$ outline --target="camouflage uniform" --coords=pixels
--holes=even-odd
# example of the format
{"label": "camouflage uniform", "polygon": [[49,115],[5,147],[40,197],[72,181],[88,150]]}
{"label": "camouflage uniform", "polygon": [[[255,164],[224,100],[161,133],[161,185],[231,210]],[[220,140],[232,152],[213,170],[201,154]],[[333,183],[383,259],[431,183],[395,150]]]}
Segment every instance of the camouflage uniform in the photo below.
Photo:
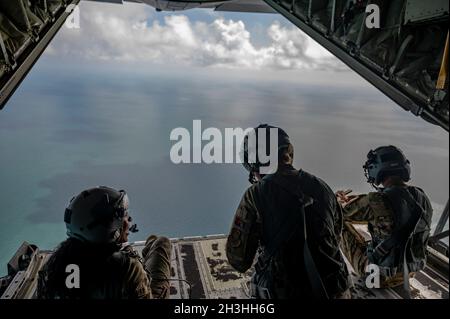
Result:
{"label": "camouflage uniform", "polygon": [[[71,298],[102,299],[137,299],[168,298],[168,281],[162,282],[163,278],[170,278],[170,260],[171,248],[170,243],[166,238],[153,236],[152,240],[148,240],[144,249],[145,253],[143,261],[131,246],[126,246],[117,251],[109,253],[90,248],[78,243],[73,244],[73,240],[66,240],[52,255],[39,274],[37,297],[41,299],[67,299]],[[79,266],[80,272],[80,288],[67,289],[65,285],[67,275],[64,268],[69,264],[75,264]],[[156,279],[153,284],[150,275],[155,274]]]}
{"label": "camouflage uniform", "polygon": [[370,240],[365,239],[354,227],[352,223],[357,223],[368,224],[371,235],[378,241],[385,239],[391,235],[393,226],[392,211],[390,206],[386,205],[386,200],[382,192],[373,192],[368,194],[355,196],[348,203],[344,205],[344,222],[343,239],[341,245],[343,252],[357,274],[361,276],[365,274],[365,270],[368,263],[367,251],[368,245]]}
{"label": "camouflage uniform", "polygon": [[169,239],[152,235],[147,239],[145,247],[142,252],[145,268],[151,279],[150,287],[154,298],[159,299],[168,299],[170,296],[170,282],[169,282],[171,270],[171,250],[172,248]]}
{"label": "camouflage uniform", "polygon": [[[411,247],[407,257],[409,266],[412,270],[411,275],[416,271],[424,267],[426,256],[426,248],[429,235],[432,212],[431,204],[425,194],[421,189],[410,186],[403,187],[392,187],[379,192],[374,192],[362,195],[352,196],[350,201],[344,204],[344,223],[343,240],[341,244],[342,250],[357,274],[364,277],[366,267],[369,262],[368,251],[370,251],[384,241],[392,237],[393,234],[403,230],[396,228],[396,221],[400,214],[393,209],[401,210],[403,206],[399,203],[403,200],[400,196],[394,203],[389,195],[392,190],[402,188],[410,192],[415,200],[423,210],[424,214],[420,219],[415,229],[415,234],[412,238]],[[382,285],[383,287],[400,285],[403,281],[403,272],[399,271],[392,276],[382,276]],[[372,238],[366,239],[357,231],[353,225],[358,223],[367,224],[371,237]],[[400,249],[393,252],[393,262],[396,269],[400,269],[403,263],[402,256],[404,252]]]}
{"label": "camouflage uniform", "polygon": [[[257,254],[258,258],[253,280],[262,273],[267,256],[267,249],[279,234],[288,232],[285,221],[290,219],[289,214],[298,214],[299,206],[298,199],[271,181],[269,175],[247,189],[237,209],[228,239],[226,250],[229,262],[237,271],[246,272],[252,265]],[[348,273],[344,260],[339,250],[339,244],[342,227],[342,214],[332,191],[323,181],[304,171],[295,171],[291,165],[276,173],[286,175],[306,195],[314,199],[314,204],[306,209],[307,229],[310,250],[329,296],[335,297],[340,295],[348,289],[348,283],[347,279]],[[301,253],[303,240],[298,232],[288,239],[279,248],[280,253],[275,259],[275,264],[271,271],[273,276],[274,294],[269,297],[280,299],[312,296]],[[262,298],[254,295],[253,297]]]}

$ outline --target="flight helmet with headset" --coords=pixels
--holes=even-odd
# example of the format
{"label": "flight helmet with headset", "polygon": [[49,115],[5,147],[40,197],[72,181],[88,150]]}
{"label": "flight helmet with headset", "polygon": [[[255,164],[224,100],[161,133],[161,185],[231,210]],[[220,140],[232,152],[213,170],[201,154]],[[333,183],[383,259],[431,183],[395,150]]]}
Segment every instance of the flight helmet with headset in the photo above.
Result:
{"label": "flight helmet with headset", "polygon": [[[129,198],[124,190],[116,190],[112,188],[104,186],[100,186],[83,191],[71,199],[69,204],[65,211],[64,220],[66,224],[67,234],[69,238],[74,238],[83,242],[98,244],[111,244],[115,243],[119,244],[120,236],[122,232],[123,223],[126,218],[131,222],[131,218],[128,214]],[[136,232],[137,228],[136,223],[129,228],[129,232]]]}
{"label": "flight helmet with headset", "polygon": [[370,151],[367,155],[367,159],[363,167],[367,182],[375,186],[380,185],[387,176],[399,176],[404,182],[408,182],[411,177],[411,170],[410,161],[405,156],[403,152],[397,147],[391,145],[389,146],[382,146]]}
{"label": "flight helmet with headset", "polygon": [[[252,184],[256,182],[254,175],[255,172],[259,172],[261,167],[269,165],[269,163],[261,163],[258,155],[259,133],[262,130],[266,130],[265,134],[266,140],[266,152],[271,149],[270,144],[270,136],[272,129],[277,129],[278,149],[278,154],[284,149],[288,147],[291,143],[288,135],[283,129],[273,126],[266,124],[261,124],[255,128],[245,135],[241,148],[240,156],[244,167],[249,173],[249,180]],[[249,143],[249,138],[250,134],[255,134],[255,145],[250,145],[254,143]],[[256,161],[250,161],[250,154],[254,154]]]}

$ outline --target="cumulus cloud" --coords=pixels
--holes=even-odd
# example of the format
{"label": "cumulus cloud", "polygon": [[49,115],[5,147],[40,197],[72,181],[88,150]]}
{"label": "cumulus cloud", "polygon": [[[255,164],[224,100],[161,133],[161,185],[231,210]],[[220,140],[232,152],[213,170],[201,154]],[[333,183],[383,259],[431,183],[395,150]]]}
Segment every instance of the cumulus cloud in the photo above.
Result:
{"label": "cumulus cloud", "polygon": [[216,66],[230,68],[242,68],[261,69],[266,68],[281,69],[328,69],[343,70],[345,66],[296,27],[283,27],[277,20],[267,27],[266,34],[268,40],[265,46],[257,46],[252,41],[252,36],[244,22],[225,19],[220,17],[209,23],[191,20],[188,16],[181,14],[166,15],[161,22],[152,18],[152,14],[144,5],[131,5],[115,6],[83,4],[81,8],[81,18],[80,29],[63,28],[58,38],[47,51],[47,54],[55,54],[94,60],[104,60],[180,64],[192,66]]}

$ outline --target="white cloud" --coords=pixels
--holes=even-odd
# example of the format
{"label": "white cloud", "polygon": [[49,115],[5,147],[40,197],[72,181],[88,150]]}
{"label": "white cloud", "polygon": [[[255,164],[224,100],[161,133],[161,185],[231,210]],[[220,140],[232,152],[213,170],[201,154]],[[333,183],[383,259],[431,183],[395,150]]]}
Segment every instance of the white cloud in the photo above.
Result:
{"label": "white cloud", "polygon": [[148,63],[180,64],[190,66],[216,66],[229,68],[272,69],[347,69],[344,65],[294,26],[286,28],[275,22],[267,27],[266,33],[268,40],[266,45],[258,47],[253,44],[251,35],[243,21],[236,21],[219,18],[210,23],[190,20],[186,15],[178,14],[165,16],[163,22],[152,20],[152,14],[145,5],[116,5],[96,4],[83,2],[80,9],[81,15],[81,29],[73,29],[63,28],[57,39],[45,53],[51,55],[59,55],[94,60],[112,60]]}

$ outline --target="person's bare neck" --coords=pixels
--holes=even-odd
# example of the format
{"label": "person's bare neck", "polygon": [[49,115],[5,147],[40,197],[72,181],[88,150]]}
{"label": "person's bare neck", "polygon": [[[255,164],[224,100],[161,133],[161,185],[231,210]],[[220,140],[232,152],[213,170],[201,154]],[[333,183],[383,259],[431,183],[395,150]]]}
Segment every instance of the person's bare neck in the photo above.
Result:
{"label": "person's bare neck", "polygon": [[406,184],[401,178],[396,176],[391,176],[393,177],[387,177],[383,182],[383,187],[388,188],[394,186],[406,186]]}

